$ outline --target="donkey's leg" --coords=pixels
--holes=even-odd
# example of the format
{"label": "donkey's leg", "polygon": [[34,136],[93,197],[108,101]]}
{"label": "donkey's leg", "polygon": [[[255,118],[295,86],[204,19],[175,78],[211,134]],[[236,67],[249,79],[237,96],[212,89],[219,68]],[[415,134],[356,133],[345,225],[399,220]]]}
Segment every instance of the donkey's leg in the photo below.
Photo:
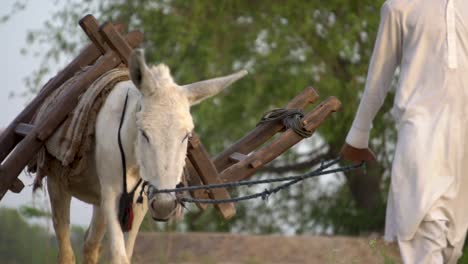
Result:
{"label": "donkey's leg", "polygon": [[54,228],[59,245],[58,262],[62,264],[75,263],[75,258],[71,244],[70,237],[70,211],[71,195],[59,184],[55,178],[48,176],[47,181],[48,191],[50,199],[52,212],[52,216]]}
{"label": "donkey's leg", "polygon": [[[107,232],[110,254],[110,263],[120,264],[124,264],[128,263],[128,259],[126,255],[124,236],[118,220],[118,206],[119,198],[122,192],[122,169],[119,165],[119,152],[105,146],[98,144],[96,150],[96,166],[101,188],[101,208],[107,228]],[[114,142],[110,142],[109,145],[113,143]]]}
{"label": "donkey's leg", "polygon": [[[107,235],[110,253],[110,263],[121,264],[129,263],[126,253],[124,237],[118,219],[118,205],[120,196],[123,190],[122,183],[123,185],[121,159],[116,137],[108,135],[108,131],[114,131],[108,127],[115,127],[117,132],[118,125],[114,119],[104,119],[100,120],[101,113],[100,112],[96,125],[96,146],[95,151],[96,170],[99,180],[101,188],[101,208],[107,228]],[[131,153],[129,150],[125,153]],[[105,106],[103,106],[102,112]]]}
{"label": "donkey's leg", "polygon": [[114,190],[108,186],[102,185],[102,200],[101,205],[106,219],[108,239],[111,258],[110,263],[121,264],[125,264],[130,263],[126,255],[126,251],[124,237],[120,224],[118,220],[118,198],[120,193]]}
{"label": "donkey's leg", "polygon": [[105,232],[105,221],[104,217],[103,212],[99,206],[93,206],[93,214],[91,222],[89,227],[86,233],[84,247],[83,251],[84,259],[84,263],[92,264],[97,263],[101,252],[101,242]]}
{"label": "donkey's leg", "polygon": [[[135,241],[141,224],[145,216],[148,209],[147,204],[147,199],[143,199],[143,203],[142,204],[134,203],[133,206],[134,217],[132,227],[128,234],[126,244],[126,250],[129,261],[132,258]],[[135,196],[138,196],[136,192]]]}

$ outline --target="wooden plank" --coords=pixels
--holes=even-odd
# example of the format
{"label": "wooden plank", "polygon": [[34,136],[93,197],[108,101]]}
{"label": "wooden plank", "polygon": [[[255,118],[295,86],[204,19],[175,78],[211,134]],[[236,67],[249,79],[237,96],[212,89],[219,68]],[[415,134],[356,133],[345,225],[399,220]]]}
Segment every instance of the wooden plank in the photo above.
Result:
{"label": "wooden plank", "polygon": [[[214,165],[211,161],[206,150],[196,134],[194,133],[189,140],[188,157],[189,159],[200,176],[200,177],[204,184],[216,184],[222,182]],[[236,214],[236,209],[233,203],[224,203],[220,204],[216,204],[215,206],[226,220],[232,217]],[[213,199],[229,199],[230,197],[228,191],[224,188],[218,188],[210,190],[210,197]]]}
{"label": "wooden plank", "polygon": [[[77,72],[84,67],[92,64],[102,55],[100,50],[92,43],[86,46],[75,59],[74,59],[61,71],[54,77],[48,81],[33,100],[21,112],[0,135],[0,163],[3,162],[10,152],[23,137],[15,133],[15,129],[19,123],[29,123],[39,107],[42,103],[49,95]],[[123,29],[123,26],[119,26],[118,29]]]}
{"label": "wooden plank", "polygon": [[[97,20],[96,19],[93,15],[89,14],[88,14],[79,21],[79,24],[88,37],[100,51],[103,55],[104,54],[109,50],[109,47],[105,41],[105,40],[100,31],[100,27]],[[117,32],[123,32],[126,26],[124,24],[119,23],[115,24],[114,25]]]}
{"label": "wooden plank", "polygon": [[99,33],[99,26],[98,22],[95,17],[90,14],[88,14],[79,21],[79,24],[88,37],[94,44],[99,50],[102,54],[106,54],[106,50],[105,43],[103,38]]}
{"label": "wooden plank", "polygon": [[[278,132],[285,128],[281,122],[276,123],[272,122],[270,123],[265,123],[258,126],[252,131],[219,154],[213,159],[213,161],[218,171],[222,171],[237,162],[230,158],[233,153],[247,154],[262,145]],[[312,87],[308,87],[287,104],[286,109],[305,108],[309,104],[313,103],[319,98],[317,93]]]}
{"label": "wooden plank", "polygon": [[[104,73],[120,64],[120,57],[113,51],[109,51],[100,59],[69,88],[67,96],[54,107],[50,115],[31,131],[28,134],[16,147],[0,167],[0,199],[1,199],[22,170],[41,147],[46,139],[50,136],[76,105],[78,101],[78,98],[91,83]],[[143,33],[137,32],[132,34],[130,32],[127,36],[127,40],[133,48],[142,41]]]}
{"label": "wooden plank", "polygon": [[[188,173],[186,177],[188,185],[189,186],[198,186],[203,185],[203,183],[199,175],[189,158],[186,158],[186,169]],[[202,199],[208,199],[210,198],[210,194],[208,190],[195,190],[190,192],[190,193],[193,198]],[[205,210],[207,209],[209,205],[207,204],[196,203],[197,207],[201,210]]]}
{"label": "wooden plank", "polygon": [[320,104],[313,110],[311,118],[303,118],[302,124],[303,122],[304,129],[310,132],[314,132],[331,113],[339,110],[341,106],[341,102],[335,97],[332,96]]}
{"label": "wooden plank", "polygon": [[18,135],[23,136],[23,137],[27,135],[34,127],[33,125],[25,123],[19,123],[15,129],[15,133]]}
{"label": "wooden plank", "polygon": [[[260,168],[280,155],[304,138],[297,134],[291,129],[289,129],[276,139],[267,145],[255,152],[251,154],[244,160],[231,166],[222,172],[220,176],[224,182],[231,182],[243,180],[248,178],[256,172]],[[340,101],[334,97],[330,97],[305,116],[303,120],[306,125],[305,128],[312,132],[316,130],[331,113],[337,111],[341,105]]]}
{"label": "wooden plank", "polygon": [[10,184],[9,190],[14,193],[20,193],[23,189],[25,187],[24,183],[20,180],[19,179],[15,179],[11,185]]}
{"label": "wooden plank", "polygon": [[124,39],[117,31],[113,25],[111,24],[113,23],[106,22],[101,26],[100,31],[104,39],[110,47],[115,52],[118,54],[124,64],[128,66],[128,60],[129,60],[132,49]]}

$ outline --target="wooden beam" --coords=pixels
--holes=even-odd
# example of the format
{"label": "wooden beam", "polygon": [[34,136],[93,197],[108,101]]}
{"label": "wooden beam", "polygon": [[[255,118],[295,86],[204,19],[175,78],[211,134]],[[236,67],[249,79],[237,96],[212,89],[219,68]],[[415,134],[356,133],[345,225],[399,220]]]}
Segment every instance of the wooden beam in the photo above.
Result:
{"label": "wooden beam", "polygon": [[[87,88],[93,82],[104,73],[120,64],[121,61],[118,55],[113,51],[109,51],[87,71],[81,75],[73,85],[69,88],[66,96],[54,106],[50,115],[43,120],[19,143],[0,167],[0,199],[1,199],[22,170],[41,147],[46,139],[51,135],[60,124],[73,109],[78,102],[79,95],[83,93]],[[127,40],[133,48],[141,43],[143,35],[139,32],[135,32],[127,34]]]}
{"label": "wooden beam", "polygon": [[15,179],[11,185],[10,184],[9,190],[14,193],[20,193],[23,189],[25,187],[24,183],[20,180],[19,179]]}
{"label": "wooden beam", "polygon": [[104,39],[113,51],[117,53],[123,63],[128,66],[128,63],[132,49],[124,39],[118,32],[115,28],[112,23],[108,22],[106,22],[101,26],[100,31]]}
{"label": "wooden beam", "polygon": [[[282,134],[275,140],[255,152],[250,154],[246,159],[233,165],[222,172],[220,176],[224,182],[233,182],[243,180],[248,178],[256,172],[260,168],[274,159],[303,139],[300,135],[296,134],[292,129],[289,129]],[[330,97],[310,112],[303,118],[303,122],[306,124],[305,128],[309,131],[314,132],[330,114],[338,110],[341,105],[340,101],[334,97]]]}
{"label": "wooden beam", "polygon": [[[198,186],[203,185],[203,183],[199,175],[189,158],[186,158],[186,169],[188,173],[188,175],[186,175],[188,186]],[[190,193],[193,198],[202,199],[210,199],[210,192],[206,190],[195,190],[190,192]],[[201,210],[205,210],[208,208],[208,204],[196,203],[197,207]]]}
{"label": "wooden beam", "polygon": [[[98,48],[101,53],[101,54],[105,54],[109,48],[100,32],[99,31],[99,26],[98,22],[94,16],[90,14],[88,14],[79,21],[80,26],[94,45]],[[121,24],[116,24],[114,25],[118,32],[123,32],[125,25]]]}
{"label": "wooden beam", "polygon": [[[189,145],[187,155],[189,159],[198,173],[201,179],[204,184],[216,184],[222,182],[217,171],[215,166],[211,161],[206,150],[203,145],[200,141],[198,136],[194,133],[189,140]],[[232,217],[236,214],[236,209],[233,203],[223,203],[221,204],[216,204],[215,206],[225,219],[228,219]],[[228,191],[224,188],[218,188],[210,190],[210,197],[213,199],[229,199],[230,197]]]}

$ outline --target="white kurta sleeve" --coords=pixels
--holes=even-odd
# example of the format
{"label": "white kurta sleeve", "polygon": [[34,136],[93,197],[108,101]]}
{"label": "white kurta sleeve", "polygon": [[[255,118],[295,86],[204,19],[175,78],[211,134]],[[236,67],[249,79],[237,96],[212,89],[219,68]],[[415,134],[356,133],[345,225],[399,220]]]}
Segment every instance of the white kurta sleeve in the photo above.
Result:
{"label": "white kurta sleeve", "polygon": [[388,2],[385,2],[381,9],[381,15],[379,29],[370,64],[365,88],[356,116],[346,139],[346,143],[356,148],[367,148],[368,144],[370,131],[372,126],[372,122],[376,114],[381,107],[388,92],[397,66],[400,62],[401,54],[401,26],[399,21],[398,14],[391,6]]}

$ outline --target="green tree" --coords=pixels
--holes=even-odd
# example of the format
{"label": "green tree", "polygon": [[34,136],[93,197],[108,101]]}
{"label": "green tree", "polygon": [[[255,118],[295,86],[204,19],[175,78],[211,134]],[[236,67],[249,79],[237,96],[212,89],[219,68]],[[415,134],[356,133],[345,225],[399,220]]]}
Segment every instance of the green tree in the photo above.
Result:
{"label": "green tree", "polygon": [[[255,126],[262,113],[275,107],[281,107],[305,87],[314,86],[323,98],[333,95],[343,102],[342,110],[331,117],[312,139],[305,141],[307,151],[293,150],[266,169],[261,177],[309,170],[322,160],[337,156],[354,116],[365,80],[368,65],[378,25],[381,0],[319,1],[221,1],[143,0],[89,1],[71,1],[51,17],[43,29],[30,33],[28,40],[34,47],[44,42],[52,42],[52,48],[45,52],[42,67],[30,78],[29,86],[37,89],[50,64],[65,56],[69,58],[77,54],[78,48],[83,46],[84,37],[77,38],[77,21],[87,13],[94,13],[99,20],[120,21],[129,24],[130,29],[141,29],[145,34],[145,47],[147,59],[152,63],[163,62],[170,66],[176,81],[186,83],[228,73],[245,67],[251,74],[222,95],[193,108],[197,131],[213,155],[223,149]],[[240,205],[238,217],[229,222],[214,219],[212,211],[204,214],[190,213],[181,228],[211,230],[239,230],[257,232],[317,232],[341,234],[355,234],[382,229],[388,172],[395,135],[390,116],[381,113],[374,124],[371,146],[376,152],[381,166],[352,174],[340,175],[328,185],[319,180],[310,181],[271,198],[267,205],[258,202]],[[383,108],[387,109],[392,102],[388,101]]]}

